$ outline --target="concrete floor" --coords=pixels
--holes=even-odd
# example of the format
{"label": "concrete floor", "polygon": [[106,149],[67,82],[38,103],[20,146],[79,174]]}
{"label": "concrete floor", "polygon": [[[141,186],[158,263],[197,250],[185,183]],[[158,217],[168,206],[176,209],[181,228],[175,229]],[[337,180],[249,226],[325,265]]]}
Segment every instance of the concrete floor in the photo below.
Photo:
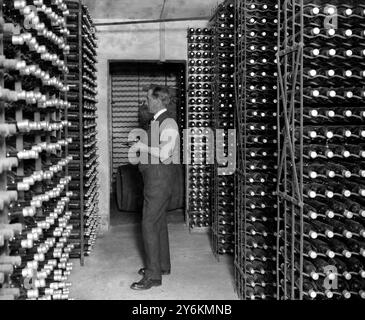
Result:
{"label": "concrete floor", "polygon": [[200,233],[189,234],[187,227],[182,223],[169,225],[170,242],[172,265],[172,275],[163,277],[163,283],[161,287],[155,287],[150,290],[139,292],[129,289],[131,283],[141,278],[137,273],[138,268],[143,267],[142,254],[140,224],[133,224],[114,226],[108,234],[99,239],[92,255],[86,259],[85,267],[80,267],[78,261],[74,261],[74,269],[70,278],[73,285],[70,290],[70,297],[79,300],[190,300],[237,300],[234,290],[233,275],[233,264],[232,257],[222,256],[219,263],[212,254],[208,235]]}

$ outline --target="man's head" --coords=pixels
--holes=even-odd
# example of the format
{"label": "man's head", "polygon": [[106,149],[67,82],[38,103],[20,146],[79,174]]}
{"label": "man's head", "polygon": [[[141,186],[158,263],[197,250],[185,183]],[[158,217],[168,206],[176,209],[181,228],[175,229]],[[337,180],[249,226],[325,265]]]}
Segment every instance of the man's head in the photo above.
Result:
{"label": "man's head", "polygon": [[168,89],[163,87],[155,86],[153,87],[150,87],[147,94],[147,103],[149,111],[150,112],[154,114],[165,108],[168,108],[170,101],[170,94]]}

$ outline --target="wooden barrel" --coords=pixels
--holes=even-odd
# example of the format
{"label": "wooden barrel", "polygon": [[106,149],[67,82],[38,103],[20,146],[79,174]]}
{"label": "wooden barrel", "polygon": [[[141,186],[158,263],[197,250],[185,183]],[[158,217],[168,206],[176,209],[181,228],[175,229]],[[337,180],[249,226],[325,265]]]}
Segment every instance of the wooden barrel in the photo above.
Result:
{"label": "wooden barrel", "polygon": [[[116,179],[116,197],[118,210],[126,212],[142,212],[143,206],[143,179],[139,171],[137,166],[129,165],[118,167],[118,171]],[[175,183],[173,185],[173,191],[168,210],[171,211],[184,208],[184,173],[183,166],[179,165],[175,165],[174,168]]]}
{"label": "wooden barrel", "polygon": [[174,173],[175,179],[172,188],[173,188],[172,197],[169,206],[169,211],[180,209],[184,209],[184,199],[185,195],[184,184],[184,173],[183,166],[181,165],[174,165]]}
{"label": "wooden barrel", "polygon": [[116,194],[117,206],[120,211],[131,212],[141,212],[143,204],[143,180],[137,166],[130,165],[126,165],[118,168],[118,172],[116,178]]}

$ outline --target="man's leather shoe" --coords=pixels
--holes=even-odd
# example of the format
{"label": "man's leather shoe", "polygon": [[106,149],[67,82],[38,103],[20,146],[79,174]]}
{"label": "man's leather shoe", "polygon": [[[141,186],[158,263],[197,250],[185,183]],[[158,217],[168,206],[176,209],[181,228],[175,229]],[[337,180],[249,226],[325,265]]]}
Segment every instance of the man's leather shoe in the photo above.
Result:
{"label": "man's leather shoe", "polygon": [[[141,268],[138,272],[139,275],[144,276],[145,274],[146,268]],[[165,271],[161,271],[161,274],[164,275],[170,275],[171,271],[169,270]]]}
{"label": "man's leather shoe", "polygon": [[155,286],[161,286],[162,282],[161,280],[155,280],[144,277],[141,281],[133,283],[131,286],[131,289],[136,290],[146,290],[150,289]]}

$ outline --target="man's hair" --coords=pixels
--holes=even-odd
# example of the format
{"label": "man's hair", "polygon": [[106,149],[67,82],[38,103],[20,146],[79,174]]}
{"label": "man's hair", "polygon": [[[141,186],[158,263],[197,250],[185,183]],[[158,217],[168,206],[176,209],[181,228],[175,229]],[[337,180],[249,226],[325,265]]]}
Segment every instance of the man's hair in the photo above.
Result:
{"label": "man's hair", "polygon": [[164,107],[166,108],[169,106],[171,98],[170,97],[170,93],[168,88],[166,88],[159,86],[152,86],[148,89],[152,90],[152,96],[156,99],[160,99]]}

